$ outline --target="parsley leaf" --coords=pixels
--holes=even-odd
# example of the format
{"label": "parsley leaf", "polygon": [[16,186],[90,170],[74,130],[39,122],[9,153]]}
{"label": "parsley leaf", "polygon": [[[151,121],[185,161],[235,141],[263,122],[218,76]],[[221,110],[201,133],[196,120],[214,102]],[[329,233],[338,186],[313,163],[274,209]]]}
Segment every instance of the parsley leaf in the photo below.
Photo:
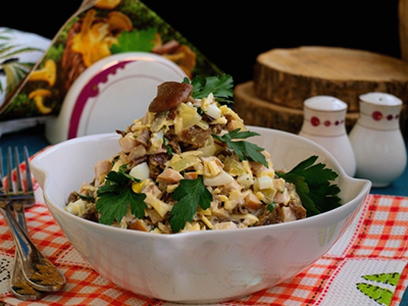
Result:
{"label": "parsley leaf", "polygon": [[165,148],[167,153],[169,156],[173,156],[174,152],[173,148],[170,146],[169,141],[166,137],[163,137],[163,144]]}
{"label": "parsley leaf", "polygon": [[235,139],[246,139],[246,138],[259,135],[258,133],[247,131],[240,131],[240,129],[236,129],[222,136],[213,135],[213,137],[222,142],[226,144],[229,149],[236,153],[240,160],[247,160],[254,161],[260,163],[268,168],[268,165],[264,155],[261,152],[265,150],[255,144],[245,141],[232,141]]}
{"label": "parsley leaf", "polygon": [[330,182],[337,178],[338,174],[321,163],[314,164],[319,156],[312,156],[297,165],[290,171],[286,173],[281,172],[277,172],[277,175],[285,180],[294,184],[297,192],[302,202],[302,205],[306,208],[308,216],[314,215],[331,210],[340,206],[340,198],[337,196],[340,191],[339,187],[335,184],[331,184]]}
{"label": "parsley leaf", "polygon": [[85,201],[89,201],[91,202],[95,201],[94,197],[86,195],[81,194],[76,192],[75,194],[81,199]]}
{"label": "parsley leaf", "polygon": [[273,212],[274,211],[276,207],[276,203],[272,202],[273,203],[269,203],[266,207],[269,212]]}
{"label": "parsley leaf", "polygon": [[212,194],[208,191],[203,182],[203,178],[201,176],[196,179],[192,180],[188,180],[184,179],[180,181],[180,185],[176,188],[172,194],[173,199],[177,201],[173,207],[171,211],[170,224],[173,232],[178,232],[183,229],[186,223],[192,220],[197,210],[198,205],[203,209],[209,208],[212,200]]}
{"label": "parsley leaf", "polygon": [[124,168],[120,167],[119,172],[111,171],[108,173],[104,184],[98,188],[97,193],[96,209],[101,215],[99,221],[101,223],[109,225],[116,221],[119,223],[130,207],[132,214],[139,218],[144,218],[144,211],[147,206],[144,202],[146,195],[141,193],[134,193],[131,188],[132,182],[137,182],[138,180],[126,173]]}
{"label": "parsley leaf", "polygon": [[229,99],[233,97],[233,90],[232,92],[233,85],[233,81],[232,76],[226,74],[222,74],[224,75],[216,76],[204,77],[198,76],[194,78],[191,82],[186,77],[183,81],[183,83],[187,83],[193,85],[193,90],[192,94],[193,98],[199,99],[207,97],[211,93],[216,97],[219,102],[232,103],[231,99]]}
{"label": "parsley leaf", "polygon": [[154,45],[154,41],[155,35],[157,31],[153,28],[148,28],[150,29],[142,30],[124,31],[117,38],[118,42],[117,44],[113,44],[110,49],[113,54],[134,51],[149,52],[153,49]]}

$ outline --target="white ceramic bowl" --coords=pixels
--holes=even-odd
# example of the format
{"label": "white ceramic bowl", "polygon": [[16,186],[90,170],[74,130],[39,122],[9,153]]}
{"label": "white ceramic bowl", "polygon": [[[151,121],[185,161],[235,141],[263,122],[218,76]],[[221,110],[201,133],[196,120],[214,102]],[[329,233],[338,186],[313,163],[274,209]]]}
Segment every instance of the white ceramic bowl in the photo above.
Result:
{"label": "white ceramic bowl", "polygon": [[[275,169],[289,170],[299,162],[312,155],[319,155],[319,160],[339,173],[337,181],[341,189],[342,206],[326,213],[293,222],[236,230],[211,231],[161,235],[116,228],[100,224],[77,217],[65,211],[64,207],[68,196],[71,192],[78,189],[82,183],[92,180],[94,164],[98,161],[110,157],[119,151],[118,136],[113,134],[104,134],[77,138],[59,144],[38,155],[32,162],[33,171],[44,191],[45,198],[49,209],[70,241],[96,271],[119,286],[139,294],[170,301],[183,302],[216,302],[246,295],[274,285],[297,274],[329,250],[349,225],[369,191],[370,181],[354,179],[346,175],[332,156],[322,147],[302,137],[279,131],[256,127],[250,129],[262,135],[254,137],[253,141],[271,153]],[[330,231],[331,235],[321,235]],[[327,238],[322,241],[322,236]]]}

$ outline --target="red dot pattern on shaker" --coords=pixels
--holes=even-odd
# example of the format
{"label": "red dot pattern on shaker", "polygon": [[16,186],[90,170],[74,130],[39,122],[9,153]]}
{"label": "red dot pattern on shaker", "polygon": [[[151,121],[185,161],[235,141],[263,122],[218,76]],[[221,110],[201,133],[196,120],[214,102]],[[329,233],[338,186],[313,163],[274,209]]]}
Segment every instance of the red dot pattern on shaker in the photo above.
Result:
{"label": "red dot pattern on shaker", "polygon": [[314,126],[318,126],[320,125],[320,121],[318,117],[314,116],[312,117],[311,118],[311,124]]}
{"label": "red dot pattern on shaker", "polygon": [[383,118],[383,114],[379,111],[374,111],[372,114],[372,118],[376,121],[378,121],[382,119]]}
{"label": "red dot pattern on shaker", "polygon": [[[329,120],[325,120],[323,123],[324,126],[329,127],[332,125],[339,126],[337,125],[344,124],[345,121],[343,120],[339,120],[333,121],[333,122]],[[315,116],[314,116],[312,117],[311,117],[310,121],[313,127],[314,126],[319,126],[321,123],[321,119]]]}
{"label": "red dot pattern on shaker", "polygon": [[388,119],[386,120],[390,120],[389,121],[393,119],[393,115],[389,114],[389,116],[388,114],[386,118]]}

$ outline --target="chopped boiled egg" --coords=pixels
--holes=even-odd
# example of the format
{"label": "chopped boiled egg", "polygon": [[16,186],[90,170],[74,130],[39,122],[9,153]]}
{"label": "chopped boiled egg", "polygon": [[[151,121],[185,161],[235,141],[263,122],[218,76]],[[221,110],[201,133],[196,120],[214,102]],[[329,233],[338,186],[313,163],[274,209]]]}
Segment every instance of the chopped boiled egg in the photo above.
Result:
{"label": "chopped boiled egg", "polygon": [[219,119],[222,116],[221,111],[215,103],[214,104],[210,104],[206,110],[204,110],[205,114],[206,114],[215,120]]}
{"label": "chopped boiled egg", "polygon": [[273,180],[270,176],[261,176],[257,178],[255,182],[255,186],[260,190],[269,189],[274,187]]}
{"label": "chopped boiled egg", "polygon": [[148,165],[146,162],[142,162],[144,163],[139,164],[131,169],[129,173],[129,175],[130,175],[135,178],[143,181],[144,180],[149,178],[150,174],[150,170]]}

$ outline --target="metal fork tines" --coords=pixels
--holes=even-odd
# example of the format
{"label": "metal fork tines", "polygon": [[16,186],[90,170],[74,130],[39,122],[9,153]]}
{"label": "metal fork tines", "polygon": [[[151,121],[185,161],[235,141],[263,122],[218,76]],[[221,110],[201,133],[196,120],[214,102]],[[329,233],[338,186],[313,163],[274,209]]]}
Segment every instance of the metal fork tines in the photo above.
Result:
{"label": "metal fork tines", "polygon": [[[35,290],[51,292],[60,290],[65,285],[65,278],[48,259],[43,256],[29,238],[25,230],[24,205],[34,201],[33,188],[30,169],[28,150],[24,147],[24,159],[26,168],[25,175],[25,185],[23,181],[19,166],[20,162],[18,148],[14,149],[14,164],[16,167],[16,181],[14,185],[12,178],[13,153],[11,148],[8,148],[7,155],[7,173],[6,177],[0,177],[0,182],[2,189],[0,193],[0,210],[8,224],[16,246],[16,248],[15,275],[13,270],[12,276],[17,276],[12,278],[12,290],[15,295],[23,299],[35,299],[39,297],[39,293]],[[0,148],[0,174],[3,175],[3,156]],[[15,209],[17,221],[14,217],[12,207],[16,208]],[[28,287],[36,289],[31,291]],[[19,268],[21,272],[19,277]]]}

